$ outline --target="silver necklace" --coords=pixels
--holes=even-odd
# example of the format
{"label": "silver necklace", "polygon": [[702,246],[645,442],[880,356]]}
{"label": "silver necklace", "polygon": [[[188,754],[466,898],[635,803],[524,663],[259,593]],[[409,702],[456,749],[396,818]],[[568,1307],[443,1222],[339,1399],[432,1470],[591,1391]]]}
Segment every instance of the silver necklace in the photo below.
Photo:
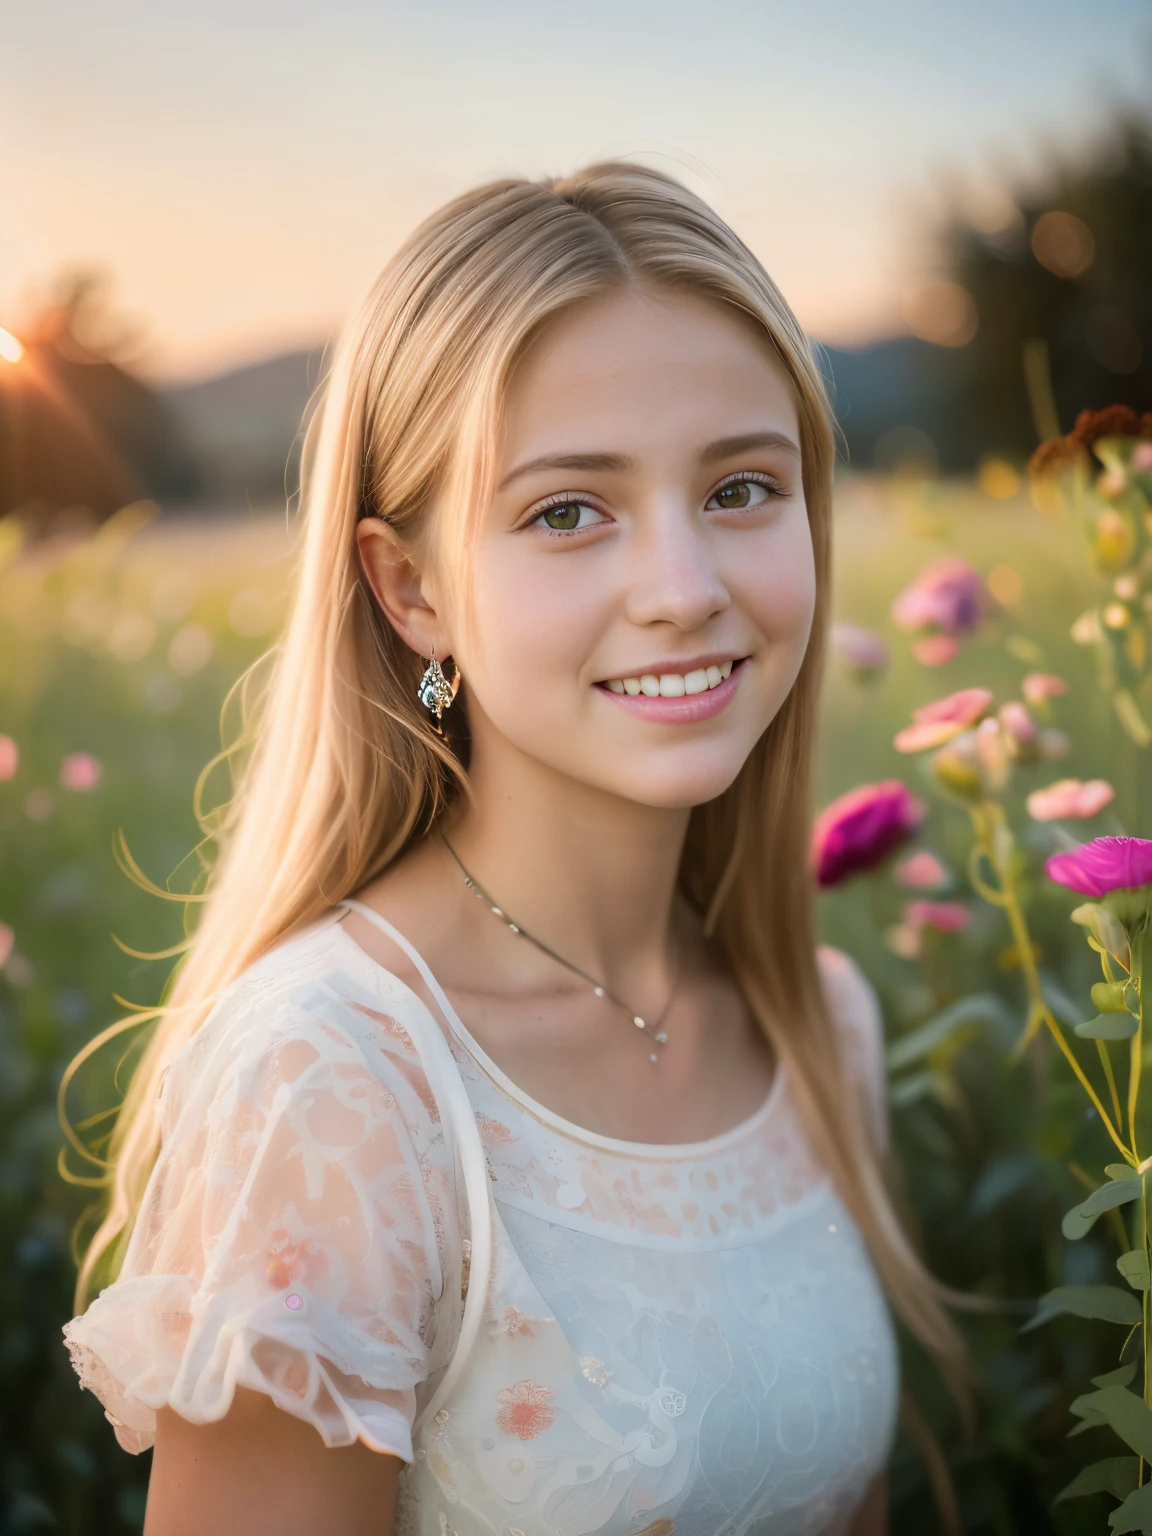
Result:
{"label": "silver necklace", "polygon": [[535,937],[511,919],[503,909],[496,904],[470,873],[445,835],[440,831],[439,836],[463,875],[465,886],[515,935],[524,939],[555,962],[588,983],[597,999],[606,999],[626,1013],[635,1027],[642,1031],[656,1048],[649,1053],[649,1060],[654,1065],[659,1065],[659,1049],[667,1044],[668,1036],[661,1026],[669,1010],[678,985],[678,976],[674,978],[667,1001],[655,1021],[645,1020],[603,983]]}

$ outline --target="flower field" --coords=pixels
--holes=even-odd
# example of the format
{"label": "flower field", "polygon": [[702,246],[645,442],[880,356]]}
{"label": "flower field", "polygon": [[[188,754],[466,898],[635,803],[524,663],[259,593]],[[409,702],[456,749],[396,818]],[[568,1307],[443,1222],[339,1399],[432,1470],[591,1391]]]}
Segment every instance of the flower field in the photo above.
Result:
{"label": "flower field", "polygon": [[[1009,471],[981,483],[845,477],[838,487],[834,642],[828,672],[815,865],[826,938],[853,953],[881,992],[888,1030],[891,1110],[906,1205],[937,1275],[961,1294],[975,1369],[975,1420],[968,1430],[925,1364],[909,1349],[905,1375],[915,1399],[893,1466],[893,1529],[903,1534],[949,1528],[932,1501],[933,1469],[946,1460],[959,1500],[952,1529],[975,1533],[1105,1532],[1120,1500],[1128,1500],[1116,1530],[1152,1529],[1139,1504],[1152,1456],[1143,1367],[1148,1268],[1143,1164],[1152,1136],[1137,1090],[1145,1056],[1141,998],[1145,905],[1124,891],[1152,877],[1138,846],[1103,846],[1086,870],[1070,856],[1080,842],[1152,831],[1142,595],[1152,573],[1135,439],[1070,447],[1034,500]],[[56,1092],[67,1060],[129,1002],[154,1004],[169,964],[125,952],[169,949],[182,935],[183,907],[146,894],[116,866],[117,831],[145,876],[184,892],[195,883],[193,793],[199,771],[219,747],[219,712],[231,683],[274,639],[289,577],[288,535],[278,519],[156,521],[129,507],[92,539],[22,551],[9,525],[0,531],[0,1531],[120,1532],[140,1529],[147,1466],[120,1453],[96,1403],[76,1389],[58,1335],[71,1301],[70,1233],[95,1190],[60,1180]],[[98,1151],[127,1039],[80,1072],[67,1100],[82,1143]],[[100,1172],[72,1148],[67,1166],[83,1180]],[[222,771],[206,785],[209,802],[227,793]]]}

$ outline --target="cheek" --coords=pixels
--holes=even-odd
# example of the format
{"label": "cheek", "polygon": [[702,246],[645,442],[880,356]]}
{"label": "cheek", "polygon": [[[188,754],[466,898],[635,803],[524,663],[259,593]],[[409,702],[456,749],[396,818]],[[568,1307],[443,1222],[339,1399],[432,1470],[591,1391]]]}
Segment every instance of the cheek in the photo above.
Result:
{"label": "cheek", "polygon": [[591,655],[609,620],[612,603],[610,584],[593,570],[594,562],[521,556],[519,551],[504,549],[499,559],[482,554],[477,562],[466,653],[465,673],[480,692],[517,690],[574,681],[584,660]]}
{"label": "cheek", "polygon": [[811,539],[806,518],[792,520],[788,526],[771,531],[777,536],[767,541],[758,558],[742,560],[733,572],[730,588],[744,612],[768,640],[780,645],[794,644],[803,648],[810,632],[816,602],[816,579]]}

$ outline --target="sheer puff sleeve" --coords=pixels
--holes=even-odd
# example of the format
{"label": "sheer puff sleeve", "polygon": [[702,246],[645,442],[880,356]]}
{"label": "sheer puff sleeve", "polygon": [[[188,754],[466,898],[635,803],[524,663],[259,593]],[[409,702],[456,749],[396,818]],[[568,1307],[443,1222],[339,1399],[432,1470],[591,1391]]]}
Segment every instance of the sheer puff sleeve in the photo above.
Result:
{"label": "sheer puff sleeve", "polygon": [[819,968],[830,1013],[837,1026],[847,1076],[864,1097],[868,1119],[878,1151],[882,1153],[888,1148],[887,1087],[883,1020],[876,992],[855,961],[842,951],[823,945],[818,951]]}
{"label": "sheer puff sleeve", "polygon": [[266,1394],[280,1408],[312,1424],[330,1447],[356,1442],[410,1461],[417,1389],[447,1363],[458,1324],[463,1250],[454,1178],[432,1093],[396,1006],[315,973],[282,986],[276,978],[239,982],[171,1065],[161,1095],[162,1146],[118,1279],[64,1330],[82,1384],[101,1398],[122,1447],[135,1453],[153,1444],[157,1409],[167,1406],[194,1423],[216,1422],[228,1412],[237,1385]]}

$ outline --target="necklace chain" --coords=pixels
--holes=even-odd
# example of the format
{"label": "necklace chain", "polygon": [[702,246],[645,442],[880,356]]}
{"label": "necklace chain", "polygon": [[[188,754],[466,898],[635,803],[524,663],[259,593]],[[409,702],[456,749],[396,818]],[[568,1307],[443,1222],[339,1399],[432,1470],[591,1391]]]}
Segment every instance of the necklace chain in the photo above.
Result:
{"label": "necklace chain", "polygon": [[635,1027],[644,1033],[657,1049],[650,1053],[649,1059],[655,1066],[659,1061],[658,1050],[667,1044],[668,1036],[661,1026],[669,1010],[678,985],[678,977],[674,979],[668,998],[658,1017],[653,1021],[646,1020],[602,982],[534,936],[508,916],[502,908],[496,904],[470,873],[442,830],[438,835],[460,870],[467,888],[515,935],[524,939],[559,965],[588,983],[597,998],[606,999],[626,1013]]}

